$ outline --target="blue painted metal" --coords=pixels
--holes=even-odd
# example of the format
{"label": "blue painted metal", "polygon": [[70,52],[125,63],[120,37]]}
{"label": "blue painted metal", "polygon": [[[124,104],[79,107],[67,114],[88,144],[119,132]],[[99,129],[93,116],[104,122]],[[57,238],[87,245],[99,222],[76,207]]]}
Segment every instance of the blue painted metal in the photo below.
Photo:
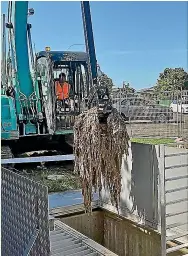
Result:
{"label": "blue painted metal", "polygon": [[[19,135],[17,123],[17,119],[15,105],[14,99],[11,97],[6,96],[7,83],[6,62],[6,42],[5,23],[5,15],[3,15],[3,32],[2,51],[2,82],[1,82],[3,87],[1,89],[1,139],[4,140],[18,139]],[[14,63],[12,63],[12,66],[15,67]]]}
{"label": "blue painted metal", "polygon": [[[31,37],[28,37],[28,26],[27,22],[28,16],[28,1],[15,1],[13,2],[9,2],[8,18],[10,59],[11,61],[11,73],[9,73],[8,82],[12,85],[15,90],[15,99],[10,98],[10,102],[13,101],[12,104],[4,106],[4,100],[2,103],[2,109],[7,109],[9,108],[11,112],[16,112],[16,121],[21,122],[21,123],[25,122],[25,127],[24,135],[33,134],[37,134],[38,130],[36,123],[33,123],[37,120],[39,112],[41,114],[41,105],[38,85],[37,80],[36,73],[32,66],[30,67],[30,58],[28,46],[28,39],[31,46]],[[5,117],[2,117],[2,127],[4,122],[7,123]],[[6,134],[1,137],[12,137]],[[14,131],[15,127],[10,130]],[[17,126],[17,132],[18,130],[18,124]]]}
{"label": "blue painted metal", "polygon": [[16,111],[14,105],[14,99],[10,97],[3,95],[1,95],[1,139],[8,140],[13,139],[17,139],[19,138],[19,134],[17,124],[17,120]]}
{"label": "blue painted metal", "polygon": [[[28,30],[29,28],[27,23],[28,17],[28,1],[16,1],[12,2],[9,2],[9,25],[12,25],[12,28],[9,28],[9,42],[12,72],[11,77],[9,77],[9,81],[15,90],[15,98],[8,97],[4,95],[1,102],[2,110],[2,127],[9,125],[4,132],[3,138],[11,138],[11,132],[18,132],[18,123],[25,123],[24,128],[25,128],[24,135],[37,134],[38,128],[35,122],[41,112],[42,107],[39,99],[40,97],[36,71],[32,65],[30,68],[30,57],[28,45],[28,40],[31,47],[31,37],[28,36]],[[88,65],[90,75],[93,81],[97,76],[97,65],[93,34],[89,2],[81,2],[83,19],[86,47],[87,53],[81,52],[61,51],[39,52],[38,59],[42,56],[50,57],[53,62],[68,62],[74,65],[74,62],[81,62]],[[30,109],[32,105],[34,108]]]}
{"label": "blue painted metal", "polygon": [[84,52],[79,52],[63,51],[53,51],[45,52],[47,51],[42,51],[37,54],[37,58],[50,56],[50,59],[55,62],[62,61],[66,61],[68,57],[72,57],[73,61],[80,62],[78,61],[85,62],[87,61],[87,54]]}
{"label": "blue painted metal", "polygon": [[92,78],[93,81],[96,77],[97,79],[97,63],[95,49],[93,32],[92,25],[90,8],[89,1],[82,1],[81,3],[82,15],[84,31],[85,39],[86,49],[89,59],[89,60],[88,64],[91,72]]}
{"label": "blue painted metal", "polygon": [[33,83],[32,80],[30,72],[29,57],[28,47],[27,34],[27,26],[28,6],[28,2],[26,1],[14,1],[12,7],[12,14],[13,12],[12,18],[14,30],[15,48],[16,53],[17,71],[17,76],[18,78],[20,91],[27,97],[29,97],[34,91]]}
{"label": "blue painted metal", "polygon": [[1,57],[2,59],[1,66],[2,64],[1,69],[1,77],[3,85],[6,83],[6,36],[5,21],[5,14],[3,14],[2,19],[2,42]]}

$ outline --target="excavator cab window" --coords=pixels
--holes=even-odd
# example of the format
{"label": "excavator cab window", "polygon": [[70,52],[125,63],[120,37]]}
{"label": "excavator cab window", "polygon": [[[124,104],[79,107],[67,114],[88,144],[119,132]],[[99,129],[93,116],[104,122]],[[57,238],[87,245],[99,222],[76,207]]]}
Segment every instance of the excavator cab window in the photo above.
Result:
{"label": "excavator cab window", "polygon": [[69,97],[65,99],[57,100],[56,109],[57,114],[62,115],[70,114],[77,115],[80,113],[80,108],[81,102],[87,95],[89,91],[88,84],[87,72],[85,63],[74,62],[70,62],[68,65],[62,64],[55,66],[53,71],[55,96],[57,97],[56,90],[56,86],[59,81],[59,75],[63,73],[66,77],[66,83],[69,84]]}
{"label": "excavator cab window", "polygon": [[58,70],[54,70],[54,94],[56,98],[56,112],[59,113],[63,113],[70,112],[71,106],[70,98],[69,96],[71,88],[67,91],[67,88],[71,86],[67,78],[68,76],[68,70],[66,69],[56,69]]}
{"label": "excavator cab window", "polygon": [[[54,87],[54,96],[56,97],[55,102],[56,102],[55,106],[56,116],[56,124],[57,130],[64,129],[66,128],[71,129],[74,123],[74,118],[83,110],[82,105],[83,99],[87,96],[89,91],[88,86],[88,82],[87,68],[86,63],[77,62],[71,61],[71,62],[61,63],[63,62],[57,64],[59,65],[54,65],[53,71]],[[57,97],[56,90],[56,86],[59,81],[59,74],[64,73],[66,77],[65,81],[69,86],[69,94],[67,98],[65,99],[58,100]],[[66,90],[63,92],[66,93]]]}

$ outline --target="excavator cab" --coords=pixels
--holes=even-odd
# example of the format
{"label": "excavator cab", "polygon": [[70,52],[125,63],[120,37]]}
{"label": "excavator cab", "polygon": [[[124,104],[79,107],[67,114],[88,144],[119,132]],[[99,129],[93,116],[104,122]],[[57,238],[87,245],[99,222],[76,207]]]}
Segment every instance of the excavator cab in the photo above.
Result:
{"label": "excavator cab", "polygon": [[[89,75],[87,63],[87,54],[84,52],[73,52],[45,51],[43,52],[39,52],[37,58],[37,69],[40,92],[44,102],[44,109],[47,121],[54,131],[56,133],[71,133],[73,128],[75,117],[85,110],[86,104],[90,90]],[[56,86],[59,81],[59,74],[65,74],[65,79],[66,83],[70,86],[69,96],[64,99],[58,100],[56,90]]]}

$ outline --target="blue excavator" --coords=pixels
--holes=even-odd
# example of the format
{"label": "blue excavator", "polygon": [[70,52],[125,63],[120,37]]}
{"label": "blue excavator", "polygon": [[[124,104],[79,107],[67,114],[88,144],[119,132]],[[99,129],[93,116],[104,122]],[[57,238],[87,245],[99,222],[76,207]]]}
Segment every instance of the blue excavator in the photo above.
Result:
{"label": "blue excavator", "polygon": [[[6,22],[4,13],[2,19],[2,30],[3,34],[2,39],[1,106],[1,159],[13,158],[18,153],[29,151],[55,148],[62,151],[66,141],[66,136],[70,135],[73,136],[73,129],[75,117],[81,113],[95,106],[98,110],[100,122],[105,122],[108,115],[111,111],[111,104],[108,87],[100,83],[98,68],[96,57],[89,1],[85,1],[81,2],[81,6],[86,52],[56,51],[51,51],[50,47],[46,47],[44,51],[34,53],[32,45],[31,32],[31,24],[28,23],[28,17],[34,14],[34,9],[28,9],[28,1],[10,1],[8,5],[8,17]],[[71,108],[69,99],[62,104],[58,104],[55,92],[55,83],[59,78],[59,74],[63,72],[66,76],[66,79],[71,86],[72,98],[73,103]]]}

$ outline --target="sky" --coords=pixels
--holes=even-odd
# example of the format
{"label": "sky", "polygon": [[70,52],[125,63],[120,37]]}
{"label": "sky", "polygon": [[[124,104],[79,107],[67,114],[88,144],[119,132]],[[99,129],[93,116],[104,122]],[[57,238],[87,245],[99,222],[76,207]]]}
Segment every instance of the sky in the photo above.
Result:
{"label": "sky", "polygon": [[[100,65],[102,71],[112,78],[115,85],[119,87],[122,86],[123,81],[129,82],[133,88],[139,89],[153,86],[156,82],[160,72],[167,68],[183,67],[187,72],[188,62],[188,2],[183,2],[179,1],[173,2],[137,2],[109,1],[98,2],[92,1],[90,3],[97,60]],[[80,1],[64,1],[60,2],[52,1],[29,1],[29,7],[35,9],[35,14],[29,17],[29,21],[32,25],[32,40],[35,45],[36,51],[44,50],[46,46],[50,46],[52,50],[76,50],[80,51],[85,50],[82,20],[80,5]],[[2,13],[7,13],[7,2],[2,2]],[[82,44],[80,45],[70,46],[74,44]]]}

